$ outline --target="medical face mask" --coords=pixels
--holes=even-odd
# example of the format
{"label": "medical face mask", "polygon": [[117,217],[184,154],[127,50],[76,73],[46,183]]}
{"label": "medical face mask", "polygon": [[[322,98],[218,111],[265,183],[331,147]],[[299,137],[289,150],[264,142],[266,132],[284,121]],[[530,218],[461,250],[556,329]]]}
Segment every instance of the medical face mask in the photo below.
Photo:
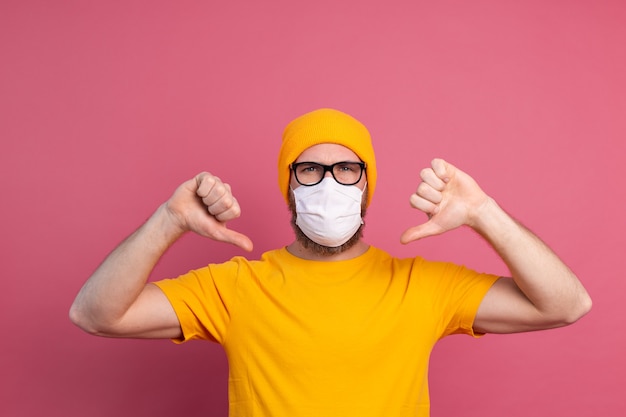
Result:
{"label": "medical face mask", "polygon": [[332,177],[326,177],[319,184],[312,186],[301,186],[293,190],[296,209],[296,223],[305,235],[318,244],[329,247],[337,247],[347,242],[356,232],[363,223],[361,216],[361,208],[363,191],[355,185],[349,186],[339,184]]}

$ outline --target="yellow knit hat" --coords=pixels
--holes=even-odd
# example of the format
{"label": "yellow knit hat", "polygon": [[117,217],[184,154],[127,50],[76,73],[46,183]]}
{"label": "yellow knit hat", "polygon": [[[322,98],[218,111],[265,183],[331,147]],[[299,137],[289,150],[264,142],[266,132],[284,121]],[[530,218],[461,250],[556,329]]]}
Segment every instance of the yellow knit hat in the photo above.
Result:
{"label": "yellow knit hat", "polygon": [[367,205],[369,206],[375,189],[377,176],[375,157],[370,135],[366,127],[354,118],[340,111],[331,109],[319,109],[303,115],[290,122],[284,130],[281,147],[278,159],[278,178],[280,190],[287,202],[290,182],[290,164],[294,162],[305,149],[318,144],[329,143],[342,145],[352,150],[366,165],[368,193]]}

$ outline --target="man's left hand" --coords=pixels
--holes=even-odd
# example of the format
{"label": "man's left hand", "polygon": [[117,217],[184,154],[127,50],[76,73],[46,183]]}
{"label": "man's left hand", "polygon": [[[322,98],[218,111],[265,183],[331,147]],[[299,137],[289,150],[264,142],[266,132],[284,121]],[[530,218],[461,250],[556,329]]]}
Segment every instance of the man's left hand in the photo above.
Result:
{"label": "man's left hand", "polygon": [[442,159],[434,159],[431,163],[431,167],[423,169],[420,174],[421,180],[416,192],[409,197],[411,206],[427,214],[430,219],[426,222],[408,229],[401,235],[401,242],[405,244],[426,237],[441,234],[459,227],[463,225],[474,226],[482,208],[489,202],[490,198],[469,175]]}

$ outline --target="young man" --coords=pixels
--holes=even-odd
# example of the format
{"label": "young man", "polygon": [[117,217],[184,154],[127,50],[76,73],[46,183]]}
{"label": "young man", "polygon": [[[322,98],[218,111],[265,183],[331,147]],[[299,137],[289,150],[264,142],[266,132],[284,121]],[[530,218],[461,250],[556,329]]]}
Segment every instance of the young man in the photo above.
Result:
{"label": "young man", "polygon": [[244,235],[227,228],[227,223],[240,215],[240,208],[228,185],[206,172],[182,184],[148,221],[111,253],[83,286],[69,313],[74,323],[92,334],[117,337],[170,338],[178,342],[202,338],[222,344],[228,356],[230,412],[232,416],[429,416],[427,375],[429,354],[436,341],[449,334],[509,333],[552,328],[571,324],[590,311],[591,299],[577,278],[543,242],[504,212],[467,174],[439,158],[420,173],[422,181],[410,201],[413,207],[428,214],[429,220],[402,233],[401,241],[405,243],[466,225],[473,228],[489,242],[510,268],[511,279],[481,274],[453,264],[427,261],[421,258],[397,259],[361,240],[362,217],[375,192],[377,169],[369,132],[361,123],[345,113],[325,108],[301,116],[286,126],[278,162],[279,186],[292,212],[296,240],[284,248],[266,252],[259,261],[237,257],[223,264],[212,264],[175,279],[146,284],[150,271],[169,246],[188,231],[250,251],[253,243]]}

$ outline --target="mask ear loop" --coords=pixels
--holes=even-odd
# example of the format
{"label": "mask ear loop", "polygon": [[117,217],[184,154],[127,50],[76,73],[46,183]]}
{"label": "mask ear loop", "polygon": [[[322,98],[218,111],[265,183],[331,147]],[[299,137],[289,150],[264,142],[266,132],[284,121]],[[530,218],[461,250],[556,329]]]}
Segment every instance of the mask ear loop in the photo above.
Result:
{"label": "mask ear loop", "polygon": [[[363,195],[365,195],[365,193],[366,189],[369,195],[368,185],[367,178],[364,187],[362,191],[361,198],[363,199]],[[361,222],[362,226],[364,223],[365,225],[364,220],[362,215],[363,211],[363,207],[360,218],[361,216]],[[365,201],[365,207],[367,207],[367,203]],[[363,201],[362,202],[362,207],[364,206]]]}

